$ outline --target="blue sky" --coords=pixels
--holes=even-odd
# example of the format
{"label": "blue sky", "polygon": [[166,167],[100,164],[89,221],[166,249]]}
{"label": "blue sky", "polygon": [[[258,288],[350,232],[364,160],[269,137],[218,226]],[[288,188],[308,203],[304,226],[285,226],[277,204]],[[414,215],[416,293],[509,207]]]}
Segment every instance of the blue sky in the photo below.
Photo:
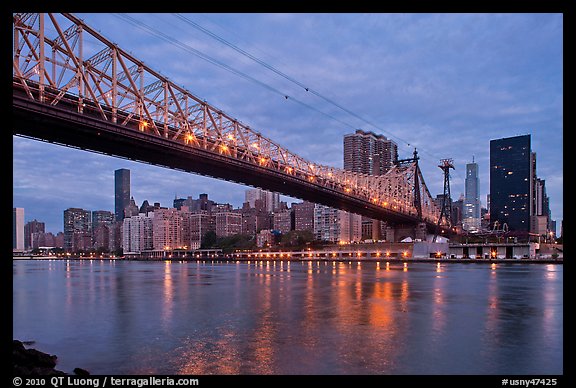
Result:
{"label": "blue sky", "polygon": [[[178,40],[181,44],[175,45],[134,25],[120,14],[75,14],[109,39],[176,83],[294,152],[314,162],[342,168],[343,136],[359,128],[381,133],[397,142],[401,158],[410,157],[415,146],[419,151],[424,178],[433,196],[442,193],[443,175],[437,166],[440,158],[453,158],[457,170],[452,170],[451,190],[454,200],[464,191],[465,164],[474,160],[479,164],[482,205],[486,205],[489,188],[489,144],[492,139],[531,134],[532,149],[537,155],[537,175],[545,180],[553,219],[558,222],[558,233],[563,216],[563,14],[456,14],[305,14],[218,14],[183,14],[189,22],[173,14],[129,14],[131,18]],[[114,169],[131,169],[132,194],[139,206],[144,199],[170,207],[174,197],[196,196],[205,192],[215,201],[241,206],[246,186],[13,136],[13,206],[25,208],[25,221],[35,219],[45,222],[47,231],[55,232],[63,230],[63,211],[70,207],[114,211]],[[350,114],[262,66],[194,27],[190,22],[199,25],[355,114]],[[195,49],[269,86],[250,81],[203,60],[181,45]],[[287,99],[271,91],[270,86],[291,97]]]}

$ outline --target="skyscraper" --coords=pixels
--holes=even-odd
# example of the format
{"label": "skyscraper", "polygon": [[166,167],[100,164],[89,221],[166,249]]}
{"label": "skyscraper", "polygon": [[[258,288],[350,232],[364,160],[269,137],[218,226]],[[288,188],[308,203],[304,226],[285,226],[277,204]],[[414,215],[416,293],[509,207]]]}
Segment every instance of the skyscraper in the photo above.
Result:
{"label": "skyscraper", "polygon": [[92,230],[91,211],[78,208],[69,208],[64,211],[64,250],[74,252],[82,250],[87,250],[92,248]]}
{"label": "skyscraper", "polygon": [[119,169],[115,171],[115,218],[118,222],[124,219],[124,209],[129,205],[130,201],[130,170],[126,169]]}
{"label": "skyscraper", "polygon": [[23,251],[25,247],[24,244],[24,208],[13,208],[13,251]]}
{"label": "skyscraper", "polygon": [[384,175],[398,160],[397,144],[391,140],[382,135],[377,135],[372,132],[368,132],[358,129],[355,133],[344,135],[344,170],[374,175]]}
{"label": "skyscraper", "polygon": [[464,199],[463,228],[468,231],[478,231],[480,228],[480,211],[481,207],[480,200],[480,185],[478,169],[478,164],[473,161],[470,163],[466,164],[465,195]]}
{"label": "skyscraper", "polygon": [[[344,170],[373,175],[382,175],[389,171],[398,161],[398,157],[397,144],[391,140],[382,135],[378,135],[372,132],[368,132],[358,129],[355,133],[344,135],[344,149],[343,162]],[[371,220],[367,217],[363,217],[363,223],[367,226],[366,230],[373,240],[379,240],[382,226],[378,220]]]}
{"label": "skyscraper", "polygon": [[505,222],[510,230],[529,232],[532,211],[533,193],[533,184],[535,176],[535,156],[531,151],[531,140],[530,135],[523,135],[513,137],[490,140],[490,221],[493,226],[496,221],[501,228]]}

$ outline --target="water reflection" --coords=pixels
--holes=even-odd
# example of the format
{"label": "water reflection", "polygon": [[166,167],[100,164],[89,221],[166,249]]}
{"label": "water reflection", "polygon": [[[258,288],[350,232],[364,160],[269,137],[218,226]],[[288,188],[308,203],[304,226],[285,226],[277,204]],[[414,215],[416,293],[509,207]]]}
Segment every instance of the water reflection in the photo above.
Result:
{"label": "water reflection", "polygon": [[493,265],[343,262],[281,262],[258,260],[248,263],[236,261],[228,264],[213,261],[193,262],[86,262],[14,263],[14,338],[36,339],[39,343],[58,343],[59,367],[65,370],[81,365],[95,374],[411,374],[539,374],[562,373],[562,266]]}
{"label": "water reflection", "polygon": [[[446,326],[446,316],[445,295],[444,297],[445,288],[444,284],[445,279],[440,276],[435,276],[433,284],[434,290],[433,304],[432,331],[434,333],[444,333]],[[436,272],[441,272],[437,265]]]}
{"label": "water reflection", "polygon": [[173,291],[172,270],[172,266],[173,266],[171,261],[166,261],[164,264],[163,289],[162,317],[165,328],[167,324],[168,325],[172,318],[174,306],[173,303]]}

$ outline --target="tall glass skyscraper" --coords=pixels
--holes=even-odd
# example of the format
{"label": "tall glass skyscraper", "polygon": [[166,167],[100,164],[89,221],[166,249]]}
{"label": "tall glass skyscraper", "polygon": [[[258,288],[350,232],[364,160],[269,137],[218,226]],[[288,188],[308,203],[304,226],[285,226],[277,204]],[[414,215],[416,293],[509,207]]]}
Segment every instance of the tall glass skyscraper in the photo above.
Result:
{"label": "tall glass skyscraper", "polygon": [[463,228],[468,231],[479,231],[481,222],[480,215],[481,206],[480,201],[480,185],[478,169],[478,164],[474,162],[466,164],[465,193],[463,211]]}
{"label": "tall glass skyscraper", "polygon": [[115,171],[115,217],[116,221],[120,221],[124,219],[124,210],[130,203],[130,170],[126,169],[119,169]]}
{"label": "tall glass skyscraper", "polygon": [[509,230],[530,232],[530,217],[532,213],[533,185],[535,170],[535,156],[531,151],[531,140],[530,135],[523,135],[513,137],[490,140],[490,222],[493,226],[496,221],[502,228],[505,222]]}

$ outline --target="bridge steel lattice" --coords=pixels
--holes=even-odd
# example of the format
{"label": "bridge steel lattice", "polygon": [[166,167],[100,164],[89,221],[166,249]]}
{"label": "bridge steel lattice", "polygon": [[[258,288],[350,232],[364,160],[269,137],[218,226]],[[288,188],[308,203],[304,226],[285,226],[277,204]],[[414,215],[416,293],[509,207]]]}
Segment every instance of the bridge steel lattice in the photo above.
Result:
{"label": "bridge steel lattice", "polygon": [[425,185],[416,157],[412,162],[399,164],[383,176],[371,176],[313,163],[295,154],[184,89],[152,69],[71,14],[13,14],[13,134],[122,157],[254,186],[394,223],[412,223],[425,222],[432,230],[437,224],[441,213]]}

